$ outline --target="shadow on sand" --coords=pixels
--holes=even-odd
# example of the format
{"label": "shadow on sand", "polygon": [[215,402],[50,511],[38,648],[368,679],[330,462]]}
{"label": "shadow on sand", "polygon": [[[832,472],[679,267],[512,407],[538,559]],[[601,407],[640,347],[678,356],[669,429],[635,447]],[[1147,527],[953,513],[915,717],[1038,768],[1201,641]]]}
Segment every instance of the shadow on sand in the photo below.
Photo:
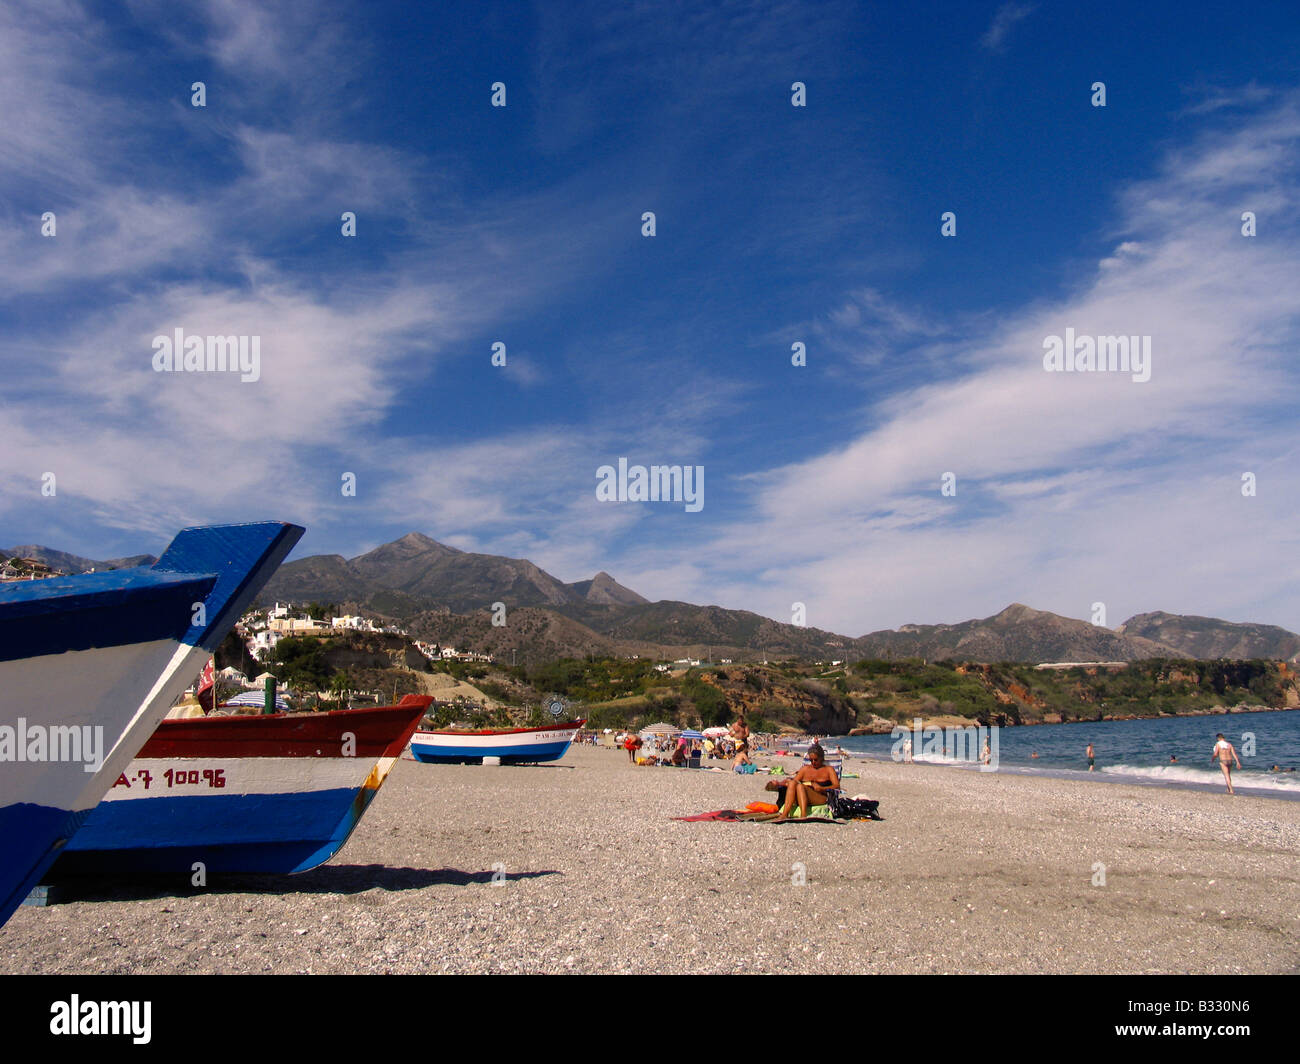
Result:
{"label": "shadow on sand", "polygon": [[[192,887],[188,881],[178,890],[175,878],[151,876],[126,877],[64,878],[49,886],[50,902],[56,904],[80,901],[132,901],[220,894],[290,895],[295,894],[358,894],[377,888],[388,891],[414,890],[437,885],[491,884],[496,871],[471,872],[457,869],[427,869],[378,865],[325,865],[306,872],[290,875],[232,875],[212,876],[205,888]],[[498,878],[511,882],[564,874],[556,869],[500,873]]]}

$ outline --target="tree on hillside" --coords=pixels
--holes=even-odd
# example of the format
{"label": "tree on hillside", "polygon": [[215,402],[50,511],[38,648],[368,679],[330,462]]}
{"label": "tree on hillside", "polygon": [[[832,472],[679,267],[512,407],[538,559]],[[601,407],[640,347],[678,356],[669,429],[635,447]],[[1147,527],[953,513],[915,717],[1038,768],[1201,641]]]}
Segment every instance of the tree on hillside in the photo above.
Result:
{"label": "tree on hillside", "polygon": [[338,670],[331,679],[329,690],[334,697],[340,708],[344,708],[344,703],[351,692],[351,685],[347,674],[342,670]]}
{"label": "tree on hillside", "polygon": [[319,639],[312,637],[283,638],[276,644],[272,669],[286,686],[305,689],[322,690],[330,681],[333,671],[325,659],[324,646]]}

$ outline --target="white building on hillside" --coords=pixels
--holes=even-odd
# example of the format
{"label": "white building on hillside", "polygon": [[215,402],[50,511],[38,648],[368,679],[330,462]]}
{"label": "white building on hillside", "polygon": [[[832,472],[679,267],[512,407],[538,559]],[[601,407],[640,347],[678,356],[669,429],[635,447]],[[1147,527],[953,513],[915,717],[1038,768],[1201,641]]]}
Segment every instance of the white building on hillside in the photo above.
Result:
{"label": "white building on hillside", "polygon": [[381,630],[372,620],[359,616],[348,615],[350,616],[332,617],[330,623],[334,629],[344,629],[375,632]]}
{"label": "white building on hillside", "polygon": [[275,618],[270,621],[269,629],[282,635],[315,635],[328,633],[333,629],[311,618],[289,617],[284,618]]}
{"label": "white building on hillside", "polygon": [[268,630],[264,630],[255,633],[251,644],[251,653],[259,662],[267,660],[281,637],[279,632]]}

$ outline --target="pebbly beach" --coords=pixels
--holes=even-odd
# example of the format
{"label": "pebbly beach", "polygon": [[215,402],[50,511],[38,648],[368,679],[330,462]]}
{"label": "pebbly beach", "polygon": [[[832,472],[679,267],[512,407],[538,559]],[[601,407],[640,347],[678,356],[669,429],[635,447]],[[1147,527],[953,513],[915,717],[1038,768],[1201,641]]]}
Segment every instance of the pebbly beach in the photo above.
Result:
{"label": "pebbly beach", "polygon": [[402,759],[347,846],[331,863],[297,876],[230,877],[198,888],[153,880],[73,881],[48,908],[22,907],[0,932],[0,971],[7,973],[714,973],[743,972],[1020,973],[1296,973],[1300,931],[1300,802],[852,760],[845,763],[846,790],[880,799],[883,821],[763,823],[683,822],[671,818],[761,800],[764,776],[630,765],[622,751],[574,746],[560,763],[520,767],[427,765]]}

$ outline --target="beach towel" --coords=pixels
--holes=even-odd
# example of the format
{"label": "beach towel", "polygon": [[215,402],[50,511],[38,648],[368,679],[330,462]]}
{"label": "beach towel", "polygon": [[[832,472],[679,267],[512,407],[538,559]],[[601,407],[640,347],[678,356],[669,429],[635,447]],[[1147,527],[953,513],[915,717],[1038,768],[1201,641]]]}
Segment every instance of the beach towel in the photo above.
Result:
{"label": "beach towel", "polygon": [[[766,823],[775,822],[780,811],[772,813],[742,810],[719,810],[690,816],[674,817],[669,819],[687,822],[715,821],[734,822],[744,821]],[[831,823],[841,823],[833,818],[828,807],[823,805],[810,807],[807,818],[801,818],[797,808],[793,811],[792,818],[784,823],[808,822]]]}
{"label": "beach towel", "polygon": [[675,820],[689,822],[714,821],[736,821],[745,815],[743,811],[729,810],[719,810],[696,815],[670,818]]}
{"label": "beach towel", "polygon": [[801,817],[799,809],[797,805],[792,809],[790,816],[791,820],[802,819],[812,820],[817,819],[832,821],[835,819],[829,804],[822,804],[820,805],[810,805],[806,816]]}

